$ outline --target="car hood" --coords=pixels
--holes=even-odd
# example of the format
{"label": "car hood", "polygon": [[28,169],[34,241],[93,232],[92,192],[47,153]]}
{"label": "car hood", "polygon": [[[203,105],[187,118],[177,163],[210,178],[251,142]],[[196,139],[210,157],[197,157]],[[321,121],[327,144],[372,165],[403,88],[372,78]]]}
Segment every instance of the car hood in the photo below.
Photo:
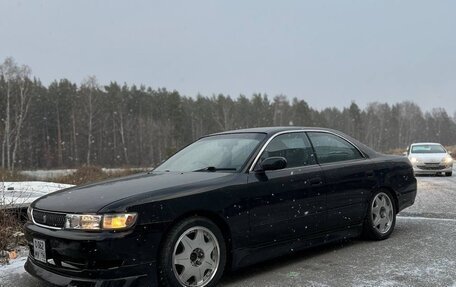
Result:
{"label": "car hood", "polygon": [[158,172],[141,174],[70,188],[55,192],[41,197],[31,204],[33,208],[51,211],[71,213],[95,213],[99,211],[104,207],[121,200],[128,198],[146,194],[151,201],[162,200],[180,196],[196,190],[206,190],[203,188],[209,186],[213,187],[234,177],[237,174],[231,173],[209,172],[190,172],[186,173]]}
{"label": "car hood", "polygon": [[418,161],[428,163],[439,163],[449,154],[445,153],[424,153],[422,154],[410,154],[409,158],[416,158]]}

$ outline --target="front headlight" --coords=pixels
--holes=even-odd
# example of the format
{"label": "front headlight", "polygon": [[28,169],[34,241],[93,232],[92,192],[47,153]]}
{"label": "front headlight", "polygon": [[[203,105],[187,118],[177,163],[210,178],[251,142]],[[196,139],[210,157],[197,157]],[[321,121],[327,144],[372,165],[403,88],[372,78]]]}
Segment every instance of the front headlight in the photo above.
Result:
{"label": "front headlight", "polygon": [[417,158],[413,157],[411,157],[410,160],[411,163],[414,164],[418,162]]}
{"label": "front headlight", "polygon": [[102,215],[77,214],[67,214],[65,220],[65,229],[91,230],[99,230],[101,229],[101,225]]}
{"label": "front headlight", "polygon": [[120,214],[93,215],[87,214],[67,214],[65,222],[65,229],[90,230],[114,230],[130,228],[136,222],[137,214],[135,213],[124,213]]}
{"label": "front headlight", "polygon": [[451,164],[453,162],[453,158],[452,157],[448,155],[448,156],[445,157],[444,162],[447,164]]}

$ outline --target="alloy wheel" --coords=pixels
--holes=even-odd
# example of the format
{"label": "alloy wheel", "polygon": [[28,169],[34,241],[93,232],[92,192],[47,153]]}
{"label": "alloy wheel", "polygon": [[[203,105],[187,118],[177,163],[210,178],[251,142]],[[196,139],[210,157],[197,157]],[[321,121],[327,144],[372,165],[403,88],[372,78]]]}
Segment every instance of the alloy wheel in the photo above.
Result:
{"label": "alloy wheel", "polygon": [[218,241],[214,234],[207,228],[201,226],[197,226],[188,229],[180,236],[175,245],[172,260],[174,273],[179,282],[182,286],[201,287],[206,286],[213,278],[217,272],[220,261],[219,250],[220,250]]}
{"label": "alloy wheel", "polygon": [[372,202],[371,211],[371,216],[373,227],[381,234],[387,233],[391,229],[394,218],[394,207],[390,198],[386,193],[380,191],[374,198]]}

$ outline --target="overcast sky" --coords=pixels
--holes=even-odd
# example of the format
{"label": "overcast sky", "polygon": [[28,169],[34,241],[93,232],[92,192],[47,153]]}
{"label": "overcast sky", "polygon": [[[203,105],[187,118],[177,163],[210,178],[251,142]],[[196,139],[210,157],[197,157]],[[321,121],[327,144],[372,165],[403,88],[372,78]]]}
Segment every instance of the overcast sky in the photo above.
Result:
{"label": "overcast sky", "polygon": [[376,101],[393,103],[404,100],[416,101],[425,111],[435,107],[445,107],[451,116],[456,110],[456,1],[404,1],[320,1],[211,0],[155,1],[82,1],[44,1],[36,0],[24,1],[0,0],[0,60],[12,55],[18,63],[31,65],[33,73],[46,84],[55,79],[66,78],[79,83],[88,75],[95,75],[103,85],[112,80],[177,90],[184,95],[224,93],[236,97],[240,94],[265,93],[271,96],[281,94],[306,100],[312,106],[319,109],[330,106],[344,107],[354,100],[363,107],[369,102]]}

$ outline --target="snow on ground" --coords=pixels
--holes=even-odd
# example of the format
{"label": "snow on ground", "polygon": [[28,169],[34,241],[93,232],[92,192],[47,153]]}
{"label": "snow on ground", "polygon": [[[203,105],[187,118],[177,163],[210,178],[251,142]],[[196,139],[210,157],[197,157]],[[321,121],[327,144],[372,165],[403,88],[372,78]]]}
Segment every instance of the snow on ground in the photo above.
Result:
{"label": "snow on ground", "polygon": [[0,265],[0,281],[3,277],[10,276],[16,274],[22,274],[24,271],[25,273],[24,266],[27,258],[28,257],[24,256],[23,257],[19,257],[15,259],[10,261],[9,263],[4,265]]}
{"label": "snow on ground", "polygon": [[452,177],[438,176],[421,176],[417,177],[418,185],[418,193],[414,205],[400,213],[409,216],[420,216],[436,218],[452,218],[456,219],[456,169]]}
{"label": "snow on ground", "polygon": [[[8,264],[0,265],[0,283],[2,282],[1,279],[8,274],[12,275],[13,274],[21,274],[25,271],[23,267],[25,263],[28,253],[28,248],[23,246],[17,250],[18,256],[16,259],[10,260]],[[2,286],[1,283],[0,286]]]}
{"label": "snow on ground", "polygon": [[39,181],[15,182],[0,182],[0,205],[5,206],[22,206],[27,205],[32,202],[39,197],[65,188],[72,187],[73,185]]}

